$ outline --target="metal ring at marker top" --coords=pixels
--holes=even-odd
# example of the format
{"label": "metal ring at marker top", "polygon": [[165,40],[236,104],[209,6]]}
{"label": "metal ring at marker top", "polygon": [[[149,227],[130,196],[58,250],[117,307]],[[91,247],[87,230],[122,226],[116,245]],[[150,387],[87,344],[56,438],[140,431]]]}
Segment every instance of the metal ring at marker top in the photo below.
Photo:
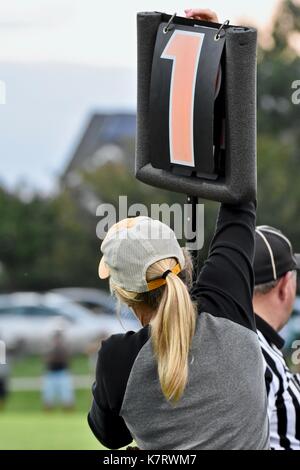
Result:
{"label": "metal ring at marker top", "polygon": [[214,40],[217,41],[221,38],[220,34],[222,30],[224,27],[229,25],[230,20],[225,20],[223,24],[220,27],[214,37]]}
{"label": "metal ring at marker top", "polygon": [[171,17],[168,22],[166,26],[163,29],[163,33],[166,34],[170,31],[169,28],[169,27],[171,23],[174,19],[177,14],[176,11]]}

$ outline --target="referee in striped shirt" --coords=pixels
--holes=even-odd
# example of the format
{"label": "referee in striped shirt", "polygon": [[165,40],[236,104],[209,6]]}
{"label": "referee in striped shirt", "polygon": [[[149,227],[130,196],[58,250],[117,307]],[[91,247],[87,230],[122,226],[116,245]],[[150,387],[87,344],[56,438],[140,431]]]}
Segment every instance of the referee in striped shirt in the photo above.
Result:
{"label": "referee in striped shirt", "polygon": [[284,342],[278,333],[290,318],[296,294],[296,286],[297,270],[300,266],[299,255],[294,254],[290,241],[278,230],[268,226],[261,226],[256,228],[256,247],[254,263],[255,283],[253,302],[253,307],[256,314],[256,322],[260,343],[265,361],[265,378],[268,397],[268,411],[270,426],[270,443],[271,449],[280,450],[300,450],[300,374],[293,374],[288,367],[281,352]]}

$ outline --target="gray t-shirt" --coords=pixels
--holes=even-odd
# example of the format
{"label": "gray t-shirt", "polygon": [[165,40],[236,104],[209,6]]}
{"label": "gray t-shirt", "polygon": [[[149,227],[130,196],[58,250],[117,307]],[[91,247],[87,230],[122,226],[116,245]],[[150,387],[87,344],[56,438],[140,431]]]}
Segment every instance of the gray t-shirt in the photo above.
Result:
{"label": "gray t-shirt", "polygon": [[188,384],[181,399],[175,406],[167,401],[162,393],[158,377],[156,360],[154,356],[149,326],[136,333],[131,332],[124,335],[115,335],[104,342],[99,354],[93,391],[94,400],[88,417],[89,425],[96,436],[106,447],[117,448],[127,445],[134,439],[141,450],[253,449],[269,449],[269,430],[267,414],[267,399],[264,378],[264,364],[257,335],[252,305],[255,214],[255,203],[238,205],[221,205],[216,231],[211,245],[208,259],[199,273],[191,291],[192,298],[197,301],[199,314],[190,352]]}

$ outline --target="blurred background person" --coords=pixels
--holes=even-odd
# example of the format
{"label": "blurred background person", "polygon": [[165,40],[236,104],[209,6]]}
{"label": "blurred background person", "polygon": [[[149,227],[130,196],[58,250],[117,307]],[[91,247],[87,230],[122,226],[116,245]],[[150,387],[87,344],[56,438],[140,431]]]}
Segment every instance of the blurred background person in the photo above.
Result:
{"label": "blurred background person", "polygon": [[9,372],[8,365],[6,364],[0,364],[0,411],[3,410],[5,405],[8,394],[8,384]]}
{"label": "blurred background person", "polygon": [[272,449],[285,450],[300,450],[300,374],[293,374],[288,367],[281,350],[284,345],[284,341],[278,333],[288,321],[291,315],[296,295],[297,275],[297,269],[299,269],[299,255],[294,254],[290,241],[277,229],[267,226],[258,226],[256,230],[256,244],[254,265],[255,281],[253,304],[260,343],[266,364],[265,377],[268,399],[268,412],[270,424],[270,444]]}
{"label": "blurred background person", "polygon": [[[0,411],[3,410],[5,405],[8,394],[9,378],[9,366],[7,361],[8,361],[6,352],[5,347],[5,343],[1,341],[1,331],[0,334],[0,386]],[[3,344],[4,346],[3,351],[1,348],[1,344]]]}
{"label": "blurred background person", "polygon": [[46,371],[43,383],[43,402],[45,410],[51,410],[58,404],[62,405],[65,410],[72,410],[74,406],[74,395],[72,378],[69,367],[70,367],[70,356],[63,333],[60,329],[54,334],[50,348],[46,356]]}

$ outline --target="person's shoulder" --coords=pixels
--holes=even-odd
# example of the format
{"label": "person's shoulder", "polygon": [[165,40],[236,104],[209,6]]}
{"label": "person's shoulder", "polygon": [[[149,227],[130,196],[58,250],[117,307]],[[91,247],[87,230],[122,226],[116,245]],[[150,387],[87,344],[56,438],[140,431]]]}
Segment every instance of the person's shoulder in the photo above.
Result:
{"label": "person's shoulder", "polygon": [[121,407],[125,392],[128,379],[133,366],[140,351],[149,338],[149,328],[145,327],[136,332],[130,331],[124,334],[117,334],[113,335],[103,342],[98,357],[96,372],[96,376],[99,381],[105,383],[105,389],[107,394],[111,409],[119,411]]}
{"label": "person's shoulder", "polygon": [[119,360],[130,360],[130,358],[134,360],[140,350],[149,338],[149,327],[147,326],[135,332],[133,331],[129,331],[123,334],[115,334],[103,341],[99,353],[101,357],[102,361],[107,361],[111,363],[118,359]]}

